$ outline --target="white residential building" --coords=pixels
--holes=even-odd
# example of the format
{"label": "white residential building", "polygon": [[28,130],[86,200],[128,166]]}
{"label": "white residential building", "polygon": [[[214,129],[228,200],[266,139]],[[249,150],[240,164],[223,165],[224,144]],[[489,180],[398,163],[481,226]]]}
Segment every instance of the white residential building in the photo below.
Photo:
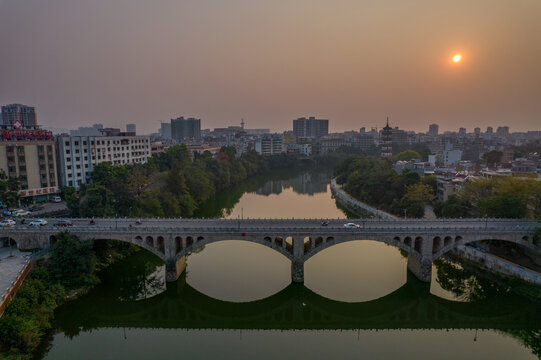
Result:
{"label": "white residential building", "polygon": [[59,173],[59,178],[61,186],[70,186],[77,187],[82,183],[86,183],[94,167],[98,164],[108,162],[114,165],[119,165],[139,163],[146,163],[151,156],[151,145],[149,136],[57,136]]}
{"label": "white residential building", "polygon": [[279,134],[267,134],[269,135],[264,135],[259,138],[255,142],[255,151],[259,154],[264,156],[267,155],[272,155],[276,154],[283,153],[285,149],[284,146],[284,140],[283,135]]}

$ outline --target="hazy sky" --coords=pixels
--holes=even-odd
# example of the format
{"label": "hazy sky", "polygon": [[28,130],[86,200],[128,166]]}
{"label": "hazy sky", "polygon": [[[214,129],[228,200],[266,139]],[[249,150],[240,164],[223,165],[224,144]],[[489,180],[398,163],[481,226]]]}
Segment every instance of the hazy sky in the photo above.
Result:
{"label": "hazy sky", "polygon": [[[267,127],[277,131],[291,129],[293,118],[311,115],[330,119],[330,132],[384,125],[386,115],[401,128],[423,131],[433,122],[439,123],[442,130],[507,125],[513,130],[541,130],[541,0],[370,1],[350,0],[189,0],[0,0],[0,104],[17,102],[37,107],[39,124],[69,128],[99,123],[119,127],[131,122],[138,124],[138,132],[155,132],[161,122],[180,115],[201,117],[203,129],[237,124],[244,118],[248,127]],[[458,66],[450,61],[455,52],[462,54],[463,60]]]}

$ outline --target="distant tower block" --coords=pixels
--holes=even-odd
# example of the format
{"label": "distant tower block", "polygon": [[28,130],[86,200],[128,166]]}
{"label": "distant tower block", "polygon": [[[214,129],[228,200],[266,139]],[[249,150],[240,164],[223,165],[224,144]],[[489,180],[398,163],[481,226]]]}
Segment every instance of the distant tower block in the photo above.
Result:
{"label": "distant tower block", "polygon": [[381,146],[381,157],[391,157],[392,155],[392,129],[389,125],[389,120],[387,116],[387,121],[386,126],[382,129],[381,134],[382,145]]}

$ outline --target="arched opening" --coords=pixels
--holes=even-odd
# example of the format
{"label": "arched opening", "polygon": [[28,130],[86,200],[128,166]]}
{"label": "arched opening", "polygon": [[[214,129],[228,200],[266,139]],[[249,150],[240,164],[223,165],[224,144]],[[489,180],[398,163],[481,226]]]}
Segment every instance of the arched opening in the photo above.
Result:
{"label": "arched opening", "polygon": [[197,242],[203,241],[204,239],[204,237],[203,236],[199,236],[197,239]]}
{"label": "arched opening", "polygon": [[175,253],[178,254],[183,248],[182,237],[178,236],[176,237],[175,238]]}
{"label": "arched opening", "polygon": [[192,246],[194,241],[192,236],[188,236],[187,238],[186,236],[186,247],[188,247]]}
{"label": "arched opening", "polygon": [[57,239],[55,235],[51,235],[49,238],[49,246],[52,248],[57,241]]}
{"label": "arched opening", "polygon": [[524,236],[523,235],[522,240],[528,242],[526,241],[530,241],[529,240],[528,236]]}
{"label": "arched opening", "polygon": [[407,246],[411,247],[412,243],[412,241],[411,237],[407,236],[404,240],[404,244]]}
{"label": "arched opening", "polygon": [[283,241],[282,237],[276,237],[274,243],[277,247],[283,247]]}
{"label": "arched opening", "polygon": [[435,253],[441,250],[443,246],[443,242],[441,238],[439,236],[435,236],[433,240],[433,253]]}
{"label": "arched opening", "polygon": [[267,236],[265,238],[264,236],[264,241],[269,242],[269,243],[273,241],[272,240],[271,237]]}
{"label": "arched opening", "polygon": [[138,235],[139,236],[136,236],[134,240],[135,240],[135,242],[139,243],[139,244],[143,242],[143,238],[142,237]]}
{"label": "arched opening", "polygon": [[291,248],[292,250],[293,246],[293,241],[294,241],[293,237],[289,236],[285,238],[286,248],[287,248],[288,244]]}
{"label": "arched opening", "polygon": [[318,236],[315,240],[315,247],[317,247],[321,246],[323,242],[323,238],[320,236]]}
{"label": "arched opening", "polygon": [[151,236],[147,236],[145,239],[145,244],[150,247],[153,247],[154,246],[153,242],[153,238]]}
{"label": "arched opening", "polygon": [[392,239],[396,242],[400,242],[400,237],[397,236]]}
{"label": "arched opening", "polygon": [[335,237],[330,236],[326,238],[326,243],[329,245],[333,244],[335,239],[333,238]]}
{"label": "arched opening", "polygon": [[462,241],[462,237],[460,236],[456,236],[455,239],[455,243],[458,245],[462,244],[460,242]]}
{"label": "arched opening", "polygon": [[157,239],[157,245],[158,249],[161,253],[165,253],[165,241],[163,237],[162,236],[158,236]]}
{"label": "arched opening", "polygon": [[414,248],[419,254],[421,254],[422,248],[422,246],[423,238],[419,236],[417,238],[416,236]]}
{"label": "arched opening", "polygon": [[450,236],[446,236],[444,239],[444,247],[448,247],[452,242],[452,238]]}
{"label": "arched opening", "polygon": [[304,254],[308,253],[311,250],[312,246],[312,238],[310,237],[305,237],[303,240],[304,250]]}

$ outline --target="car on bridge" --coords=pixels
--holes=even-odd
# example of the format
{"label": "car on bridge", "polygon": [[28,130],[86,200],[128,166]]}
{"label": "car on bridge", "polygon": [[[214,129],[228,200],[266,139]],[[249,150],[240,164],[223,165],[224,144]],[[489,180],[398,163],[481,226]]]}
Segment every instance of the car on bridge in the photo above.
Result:
{"label": "car on bridge", "polygon": [[14,220],[10,219],[5,219],[7,220],[0,221],[0,226],[3,227],[10,227],[16,224],[16,222]]}
{"label": "car on bridge", "polygon": [[58,227],[65,227],[72,226],[72,222],[69,220],[59,220],[54,223],[53,222],[53,226]]}
{"label": "car on bridge", "polygon": [[343,225],[345,228],[360,228],[360,225],[353,223],[347,223]]}
{"label": "car on bridge", "polygon": [[31,221],[29,224],[29,226],[35,226],[39,227],[40,226],[44,226],[48,224],[48,222],[44,219],[38,219]]}

